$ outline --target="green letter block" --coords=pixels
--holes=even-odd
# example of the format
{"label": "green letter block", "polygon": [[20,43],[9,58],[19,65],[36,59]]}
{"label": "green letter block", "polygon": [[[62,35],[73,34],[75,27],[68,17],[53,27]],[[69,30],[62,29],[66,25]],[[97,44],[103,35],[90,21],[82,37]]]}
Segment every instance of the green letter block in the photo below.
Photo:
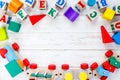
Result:
{"label": "green letter block", "polygon": [[48,12],[48,15],[51,17],[55,18],[57,16],[58,12],[56,9],[51,8]]}

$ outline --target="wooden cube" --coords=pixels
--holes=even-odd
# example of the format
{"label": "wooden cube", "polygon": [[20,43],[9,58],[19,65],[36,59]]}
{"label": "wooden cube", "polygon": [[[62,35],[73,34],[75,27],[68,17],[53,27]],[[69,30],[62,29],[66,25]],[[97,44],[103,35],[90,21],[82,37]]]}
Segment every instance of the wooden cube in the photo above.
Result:
{"label": "wooden cube", "polygon": [[60,8],[62,9],[62,7],[63,9],[66,4],[66,0],[58,0],[55,5]]}
{"label": "wooden cube", "polygon": [[84,8],[85,10],[86,4],[84,0],[80,0],[76,5],[75,7],[79,12],[83,10]]}
{"label": "wooden cube", "polygon": [[55,8],[51,8],[47,11],[49,12],[47,13],[50,17],[55,18],[58,14],[58,10],[54,9]]}
{"label": "wooden cube", "polygon": [[47,8],[47,1],[45,0],[40,0],[39,3],[39,9],[42,10],[46,10]]}
{"label": "wooden cube", "polygon": [[25,4],[31,7],[33,7],[33,5],[34,5],[36,1],[34,0],[25,0]]}
{"label": "wooden cube", "polygon": [[107,8],[103,14],[102,17],[103,18],[107,20],[112,20],[115,14],[115,11],[109,8]]}
{"label": "wooden cube", "polygon": [[0,1],[0,9],[7,10],[8,3],[3,1]]}
{"label": "wooden cube", "polygon": [[116,15],[120,15],[120,5],[117,5],[113,7],[114,11],[115,9]]}
{"label": "wooden cube", "polygon": [[95,10],[90,11],[87,15],[86,15],[90,21],[91,21],[95,20],[98,16],[98,12]]}
{"label": "wooden cube", "polygon": [[120,21],[116,21],[116,22],[111,23],[111,27],[113,32],[117,32],[120,31]]}
{"label": "wooden cube", "polygon": [[25,12],[26,11],[21,8],[16,14],[20,20],[25,20],[23,19],[27,18],[28,14]]}
{"label": "wooden cube", "polygon": [[2,22],[8,24],[9,24],[9,23],[11,19],[11,17],[7,15],[4,15],[0,16],[0,22]]}
{"label": "wooden cube", "polygon": [[9,4],[8,5],[8,9],[14,13],[16,13],[23,5],[23,3],[18,0],[11,0]]}
{"label": "wooden cube", "polygon": [[6,33],[6,28],[4,27],[0,27],[0,41],[7,40],[8,38],[7,31]]}

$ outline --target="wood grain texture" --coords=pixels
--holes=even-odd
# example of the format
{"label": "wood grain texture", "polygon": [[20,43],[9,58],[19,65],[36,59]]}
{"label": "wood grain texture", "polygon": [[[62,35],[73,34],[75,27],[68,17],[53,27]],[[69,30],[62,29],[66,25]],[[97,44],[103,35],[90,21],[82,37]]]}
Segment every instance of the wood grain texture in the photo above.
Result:
{"label": "wood grain texture", "polygon": [[[120,45],[116,45],[115,43],[109,44],[103,44],[101,40],[100,26],[103,25],[105,26],[108,32],[110,32],[111,37],[113,34],[110,27],[110,21],[107,21],[101,18],[102,13],[99,13],[99,16],[95,21],[91,22],[88,20],[86,16],[85,16],[87,12],[89,12],[92,8],[87,7],[80,15],[74,23],[72,23],[67,19],[63,16],[63,14],[68,7],[70,6],[74,8],[75,4],[79,1],[77,0],[67,0],[67,4],[66,6],[59,14],[55,19],[52,19],[48,16],[47,16],[38,23],[36,25],[32,26],[28,18],[24,22],[22,22],[22,26],[20,32],[16,34],[9,31],[8,30],[9,36],[9,41],[7,42],[14,42],[14,41],[19,43],[21,48],[20,50],[20,54],[25,58],[28,58],[31,62],[35,62],[39,64],[40,67],[47,67],[48,64],[53,63],[57,64],[57,65],[59,68],[61,64],[66,63],[70,64],[71,67],[79,67],[80,63],[84,62],[88,62],[89,64],[95,61],[99,63],[103,62],[105,59],[104,53],[105,53],[107,49],[111,49],[115,52],[119,54],[120,52]],[[12,79],[4,67],[4,65],[8,62],[5,60],[1,59],[1,56],[0,58],[0,80],[28,80],[24,73],[23,73]],[[120,73],[119,75],[120,70],[118,70],[107,79],[109,80],[120,80]],[[39,14],[46,13],[46,11],[43,12],[38,9],[38,3],[37,3],[30,13],[30,15],[35,14]],[[120,4],[120,1],[118,0],[108,0],[109,7],[111,7],[115,5],[116,4]],[[54,5],[57,0],[47,0],[49,5],[49,9],[51,7],[55,7],[55,5]],[[86,0],[85,0],[86,2],[88,1]],[[92,79],[95,80],[97,79]]]}

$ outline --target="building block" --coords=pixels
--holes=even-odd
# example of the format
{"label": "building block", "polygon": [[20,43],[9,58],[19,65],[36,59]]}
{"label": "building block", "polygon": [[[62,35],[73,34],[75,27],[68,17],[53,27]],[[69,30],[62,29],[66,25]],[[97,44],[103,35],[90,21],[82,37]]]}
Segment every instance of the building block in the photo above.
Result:
{"label": "building block", "polygon": [[86,4],[84,0],[79,0],[79,1],[75,6],[75,7],[79,12],[83,10],[84,8],[85,10]]}
{"label": "building block", "polygon": [[95,62],[91,64],[90,67],[91,70],[95,70],[98,66],[98,64],[99,63]]}
{"label": "building block", "polygon": [[88,67],[88,63],[82,63],[80,66],[80,68],[85,70],[88,69],[89,65]]}
{"label": "building block", "polygon": [[58,0],[55,5],[60,8],[62,9],[62,7],[63,9],[66,4],[66,0]]}
{"label": "building block", "polygon": [[49,12],[47,13],[50,17],[55,18],[58,14],[58,10],[54,9],[55,8],[51,8],[47,11]]}
{"label": "building block", "polygon": [[14,13],[16,13],[23,5],[23,3],[18,0],[11,0],[9,4],[8,5],[8,9]]}
{"label": "building block", "polygon": [[25,4],[31,7],[33,7],[33,5],[34,5],[36,1],[34,0],[25,0]]}
{"label": "building block", "polygon": [[3,41],[8,39],[8,34],[7,36],[6,28],[4,27],[0,27],[0,41]]}
{"label": "building block", "polygon": [[0,9],[7,10],[8,3],[3,1],[0,1]]}
{"label": "building block", "polygon": [[79,13],[74,10],[73,10],[70,6],[64,14],[64,16],[72,22],[74,22],[76,20],[79,15]]}
{"label": "building block", "polygon": [[36,69],[38,67],[36,63],[31,63],[30,65],[30,69]]}
{"label": "building block", "polygon": [[32,25],[36,24],[36,23],[46,16],[46,14],[41,14],[39,15],[33,15],[29,16],[29,19]]}
{"label": "building block", "polygon": [[48,67],[49,70],[56,70],[56,65],[54,64],[49,64]]}
{"label": "building block", "polygon": [[105,12],[103,13],[102,18],[106,19],[107,20],[112,20],[114,18],[115,12],[115,11],[109,8],[106,8]]}
{"label": "building block", "polygon": [[111,22],[111,27],[113,32],[117,32],[120,31],[120,20],[112,23]]}
{"label": "building block", "polygon": [[19,32],[20,28],[21,28],[21,24],[17,22],[13,21],[10,21],[8,28],[8,30],[15,32]]}
{"label": "building block", "polygon": [[102,63],[103,68],[109,71],[110,72],[114,72],[116,68],[113,66],[107,61],[106,61]]}
{"label": "building block", "polygon": [[120,62],[118,61],[117,60],[115,57],[111,57],[108,59],[111,65],[117,68],[120,68]]}
{"label": "building block", "polygon": [[17,63],[16,60],[12,60],[12,61],[5,65],[5,67],[11,76],[14,77],[18,75],[18,74],[22,72],[22,70]]}
{"label": "building block", "polygon": [[92,7],[96,4],[96,0],[88,0],[87,2],[88,6]]}
{"label": "building block", "polygon": [[73,80],[73,74],[69,72],[66,72],[64,76],[64,79],[67,80]]}
{"label": "building block", "polygon": [[106,70],[101,66],[97,66],[99,67],[96,69],[99,75],[102,76],[109,76],[110,72]]}
{"label": "building block", "polygon": [[113,56],[113,51],[112,50],[108,50],[105,54],[106,57],[108,58],[112,56]]}
{"label": "building block", "polygon": [[98,12],[95,10],[90,11],[87,15],[86,13],[87,18],[91,21],[95,20],[98,16]]}
{"label": "building block", "polygon": [[19,19],[24,20],[26,17],[27,19],[28,14],[25,12],[26,11],[21,8],[16,14],[17,15]]}
{"label": "building block", "polygon": [[87,73],[83,72],[80,72],[79,76],[79,80],[87,80],[88,78],[88,77]]}
{"label": "building block", "polygon": [[47,0],[40,0],[39,3],[39,9],[42,10],[46,10],[47,8]]}
{"label": "building block", "polygon": [[3,48],[0,49],[0,54],[2,58],[6,58],[5,55],[7,53],[7,49]]}
{"label": "building block", "polygon": [[61,69],[64,70],[68,70],[69,69],[69,65],[67,64],[62,64]]}
{"label": "building block", "polygon": [[3,48],[7,49],[7,54],[6,52],[5,56],[9,62],[13,60],[17,60],[18,58],[15,54],[11,47],[8,45],[4,46]]}
{"label": "building block", "polygon": [[108,43],[115,42],[113,40],[107,31],[104,26],[101,26],[101,30],[102,42],[104,43]]}
{"label": "building block", "polygon": [[97,2],[96,2],[99,10],[101,10],[99,11],[103,13],[108,5],[106,0],[97,0]]}
{"label": "building block", "polygon": [[115,43],[120,45],[120,32],[117,33],[112,36],[112,37]]}
{"label": "building block", "polygon": [[113,7],[113,9],[116,13],[116,15],[120,15],[120,5],[117,5]]}

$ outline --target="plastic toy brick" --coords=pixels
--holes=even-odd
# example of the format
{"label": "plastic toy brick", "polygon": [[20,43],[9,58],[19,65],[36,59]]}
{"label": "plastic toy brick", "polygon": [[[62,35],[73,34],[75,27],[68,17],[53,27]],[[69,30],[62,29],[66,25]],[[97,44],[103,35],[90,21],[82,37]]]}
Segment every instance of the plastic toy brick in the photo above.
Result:
{"label": "plastic toy brick", "polygon": [[74,10],[73,10],[70,6],[64,14],[64,16],[72,22],[74,22],[76,20],[79,15],[79,13]]}
{"label": "plastic toy brick", "polygon": [[39,6],[40,10],[46,10],[47,8],[47,1],[45,0],[40,0],[39,2]]}
{"label": "plastic toy brick", "polygon": [[87,2],[88,6],[93,7],[95,5],[96,1],[97,0],[88,0]]}
{"label": "plastic toy brick", "polygon": [[14,13],[16,13],[23,5],[23,3],[18,0],[11,0],[9,4],[8,5],[8,9],[12,11]]}
{"label": "plastic toy brick", "polygon": [[33,7],[33,5],[34,5],[36,1],[34,0],[25,0],[25,4],[31,7]]}
{"label": "plastic toy brick", "polygon": [[67,72],[66,74],[65,72],[64,79],[67,80],[73,80],[73,74],[69,72]]}
{"label": "plastic toy brick", "polygon": [[98,12],[95,10],[90,11],[87,15],[86,15],[90,21],[92,21],[96,19],[98,15]]}
{"label": "plastic toy brick", "polygon": [[27,19],[28,14],[21,8],[16,14],[17,15],[19,19],[24,20],[26,17]]}
{"label": "plastic toy brick", "polygon": [[116,21],[116,22],[111,23],[111,27],[113,32],[117,32],[120,31],[120,21]]}
{"label": "plastic toy brick", "polygon": [[63,9],[66,4],[66,0],[59,0],[56,2],[56,6],[62,9],[62,7]]}
{"label": "plastic toy brick", "polygon": [[7,10],[8,3],[3,1],[0,1],[0,9]]}
{"label": "plastic toy brick", "polygon": [[21,28],[21,24],[14,21],[10,21],[8,28],[8,30],[15,32],[19,32],[20,28]]}
{"label": "plastic toy brick", "polygon": [[101,66],[100,66],[96,69],[98,73],[100,76],[109,76],[110,72],[106,70]]}
{"label": "plastic toy brick", "polygon": [[102,18],[106,19],[107,20],[112,20],[114,18],[115,12],[115,11],[109,8],[106,8],[105,12],[103,13]]}
{"label": "plastic toy brick", "polygon": [[85,10],[86,4],[84,0],[79,0],[79,1],[76,5],[75,7],[79,12],[83,10],[84,8]]}
{"label": "plastic toy brick", "polygon": [[108,0],[97,0],[97,2],[96,2],[99,10],[101,11],[99,12],[104,12],[107,6],[108,6],[107,1]]}
{"label": "plastic toy brick", "polygon": [[110,57],[109,60],[110,64],[117,68],[120,68],[120,62],[118,61],[117,60],[115,57]]}
{"label": "plastic toy brick", "polygon": [[47,11],[49,12],[47,13],[50,17],[55,18],[58,14],[58,10],[54,9],[55,8],[51,8]]}
{"label": "plastic toy brick", "polygon": [[7,49],[7,54],[6,52],[5,56],[9,62],[13,60],[17,60],[18,58],[15,54],[12,48],[8,45],[4,46],[3,48]]}
{"label": "plastic toy brick", "polygon": [[68,70],[69,69],[69,65],[67,64],[63,64],[61,67],[62,70]]}
{"label": "plastic toy brick", "polygon": [[112,36],[114,37],[112,37],[115,43],[120,45],[120,32],[117,33]]}
{"label": "plastic toy brick", "polygon": [[83,72],[80,72],[79,76],[79,80],[87,80],[88,78],[88,77],[87,73]]}
{"label": "plastic toy brick", "polygon": [[8,38],[7,31],[6,33],[6,28],[4,27],[0,27],[0,41],[7,40]]}
{"label": "plastic toy brick", "polygon": [[10,61],[7,65],[6,63],[5,67],[11,76],[14,77],[18,75],[18,74],[22,72],[22,69],[21,69],[16,61],[17,60],[14,60]]}

